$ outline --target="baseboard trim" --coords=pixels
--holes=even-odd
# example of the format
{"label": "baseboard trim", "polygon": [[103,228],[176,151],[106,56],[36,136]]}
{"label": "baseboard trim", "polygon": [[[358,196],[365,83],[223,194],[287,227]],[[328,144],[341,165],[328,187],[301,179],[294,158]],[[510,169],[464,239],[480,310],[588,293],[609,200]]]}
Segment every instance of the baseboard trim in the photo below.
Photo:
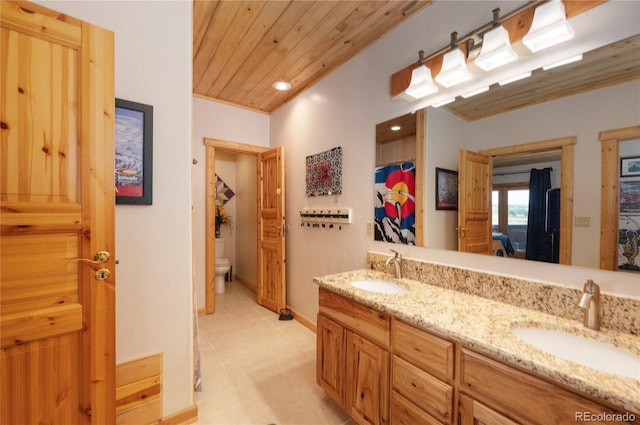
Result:
{"label": "baseboard trim", "polygon": [[309,329],[315,333],[317,333],[317,328],[316,323],[308,318],[297,311],[289,307],[293,313],[294,319],[304,326]]}
{"label": "baseboard trim", "polygon": [[194,422],[198,419],[198,408],[197,404],[193,404],[193,405],[183,410],[176,412],[161,419],[158,423],[158,425],[183,425],[190,424]]}
{"label": "baseboard trim", "polygon": [[238,282],[254,293],[256,293],[257,289],[257,285],[255,283],[251,283],[241,277],[237,275],[234,275],[234,280]]}

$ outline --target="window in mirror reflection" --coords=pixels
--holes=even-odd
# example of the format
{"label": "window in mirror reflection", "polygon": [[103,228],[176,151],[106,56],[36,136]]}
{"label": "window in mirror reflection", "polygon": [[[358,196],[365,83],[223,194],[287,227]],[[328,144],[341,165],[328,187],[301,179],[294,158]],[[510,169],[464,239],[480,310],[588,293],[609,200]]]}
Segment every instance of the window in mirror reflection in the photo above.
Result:
{"label": "window in mirror reflection", "polygon": [[529,191],[528,187],[524,187],[522,183],[518,184],[510,184],[494,185],[494,189],[492,192],[492,223],[493,239],[501,241],[508,256],[513,256],[519,258],[525,258],[526,250],[529,198]]}

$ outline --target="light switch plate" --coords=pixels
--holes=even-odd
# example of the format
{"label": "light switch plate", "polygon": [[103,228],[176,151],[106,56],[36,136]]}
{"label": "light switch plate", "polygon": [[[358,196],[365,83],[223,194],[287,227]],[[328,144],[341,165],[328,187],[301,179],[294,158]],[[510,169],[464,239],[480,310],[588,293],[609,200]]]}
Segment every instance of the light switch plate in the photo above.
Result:
{"label": "light switch plate", "polygon": [[574,219],[575,228],[576,227],[590,227],[590,217],[580,217],[576,216]]}
{"label": "light switch plate", "polygon": [[374,223],[369,221],[368,223],[367,221],[367,236],[373,236],[374,224]]}

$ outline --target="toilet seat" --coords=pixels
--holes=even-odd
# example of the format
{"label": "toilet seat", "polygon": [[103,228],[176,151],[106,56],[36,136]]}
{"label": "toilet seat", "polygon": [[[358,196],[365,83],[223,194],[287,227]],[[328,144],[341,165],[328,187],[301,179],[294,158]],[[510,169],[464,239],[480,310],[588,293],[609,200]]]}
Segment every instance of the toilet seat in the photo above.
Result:
{"label": "toilet seat", "polygon": [[229,260],[225,258],[216,258],[215,261],[215,265],[216,267],[221,266],[229,266],[230,264]]}

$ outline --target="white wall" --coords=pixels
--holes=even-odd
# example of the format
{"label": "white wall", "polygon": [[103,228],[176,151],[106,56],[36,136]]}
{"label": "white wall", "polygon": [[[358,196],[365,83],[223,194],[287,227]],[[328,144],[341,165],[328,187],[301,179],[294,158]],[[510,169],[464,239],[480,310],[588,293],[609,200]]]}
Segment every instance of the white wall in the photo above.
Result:
{"label": "white wall", "polygon": [[[374,125],[407,112],[410,108],[405,102],[390,100],[388,92],[390,75],[414,60],[418,50],[435,51],[447,44],[449,33],[456,28],[461,34],[485,22],[487,13],[500,2],[480,2],[445,1],[437,2],[415,15],[347,63],[276,111],[271,116],[271,146],[284,145],[287,150],[287,215],[291,228],[287,240],[288,301],[293,308],[313,320],[317,311],[317,286],[312,283],[313,277],[363,267],[366,249],[386,252],[392,247],[409,256],[447,262],[581,287],[588,276],[603,284],[603,291],[618,292],[640,295],[636,275],[598,271],[590,268],[568,267],[515,260],[508,263],[491,258],[449,251],[391,245],[373,241],[366,234],[366,222],[373,219]],[[587,112],[566,118],[566,106],[558,107],[551,117],[542,116],[533,132],[522,138],[522,124],[538,113],[536,107],[514,112],[513,121],[501,129],[490,126],[495,134],[510,135],[508,144],[578,134],[582,149],[576,155],[576,182],[594,182],[590,176],[599,171],[599,152],[598,131],[638,124],[639,108],[638,102],[639,82],[634,82],[611,90],[615,97],[610,103],[599,93],[590,94]],[[427,113],[427,180],[426,184],[427,220],[455,222],[455,214],[433,210],[433,166],[456,169],[458,149],[470,143],[476,128],[456,128],[455,123],[449,126],[453,133],[429,127],[431,119],[441,113],[430,109]],[[330,197],[306,198],[305,193],[305,156],[334,147],[343,146],[343,194]],[[303,207],[342,206],[354,208],[354,221],[342,231],[310,230],[299,226],[298,211]],[[598,185],[590,183],[576,190],[577,203],[575,213],[592,217],[590,232],[599,228],[599,190],[593,190]],[[574,245],[597,244],[599,238],[576,231]],[[439,235],[428,222],[427,238],[445,236]],[[447,156],[436,164],[432,155],[436,152],[444,152]],[[518,6],[514,3],[501,2],[505,12]],[[611,117],[607,122],[597,121],[603,116]],[[573,252],[577,261],[583,261],[579,253]],[[568,135],[565,125],[572,125]],[[465,140],[450,140],[461,136]]]}
{"label": "white wall", "polygon": [[56,2],[40,1],[45,6],[111,30],[115,33],[115,97],[152,105],[154,109],[153,184],[153,206],[116,206],[116,257],[119,261],[116,272],[116,338],[118,363],[158,352],[164,352],[163,414],[167,415],[190,407],[193,403],[192,391],[193,373],[192,348],[193,311],[192,307],[190,181],[191,87],[191,1],[164,2],[158,1],[135,2],[71,1]]}
{"label": "white wall", "polygon": [[198,308],[205,308],[205,243],[206,151],[202,138],[208,138],[259,146],[269,147],[269,137],[270,119],[269,115],[263,114],[217,102],[193,97],[193,125],[191,147],[193,157],[197,162],[191,169],[193,200],[193,234],[194,274]]}

